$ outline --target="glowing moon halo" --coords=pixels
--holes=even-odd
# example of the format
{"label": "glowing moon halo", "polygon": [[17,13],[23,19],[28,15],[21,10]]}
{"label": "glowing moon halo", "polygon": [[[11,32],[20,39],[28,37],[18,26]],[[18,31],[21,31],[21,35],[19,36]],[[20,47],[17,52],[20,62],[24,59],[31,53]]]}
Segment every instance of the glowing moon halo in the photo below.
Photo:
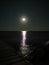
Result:
{"label": "glowing moon halo", "polygon": [[22,16],[21,18],[20,16],[20,21],[22,24],[26,24],[28,21],[28,17],[24,16]]}
{"label": "glowing moon halo", "polygon": [[22,18],[22,21],[25,22],[26,22],[26,18]]}

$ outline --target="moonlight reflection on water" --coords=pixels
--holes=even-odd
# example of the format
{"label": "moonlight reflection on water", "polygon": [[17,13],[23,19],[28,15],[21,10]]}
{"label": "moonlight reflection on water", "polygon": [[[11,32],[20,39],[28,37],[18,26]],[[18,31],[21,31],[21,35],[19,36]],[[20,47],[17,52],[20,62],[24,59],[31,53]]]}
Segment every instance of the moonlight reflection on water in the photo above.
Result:
{"label": "moonlight reflection on water", "polygon": [[27,31],[22,31],[22,46],[25,46],[26,44],[26,39]]}
{"label": "moonlight reflection on water", "polygon": [[21,48],[21,53],[25,56],[27,56],[28,52],[28,45],[26,44],[27,32],[28,31],[21,31],[22,33],[22,37]]}

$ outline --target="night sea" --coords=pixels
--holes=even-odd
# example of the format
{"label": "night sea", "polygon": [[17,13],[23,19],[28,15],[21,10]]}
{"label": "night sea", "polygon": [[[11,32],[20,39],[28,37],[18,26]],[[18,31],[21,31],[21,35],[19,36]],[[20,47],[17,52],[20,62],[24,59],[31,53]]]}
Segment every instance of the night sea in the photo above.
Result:
{"label": "night sea", "polygon": [[49,32],[47,31],[27,31],[26,38],[26,42],[25,42],[28,47],[27,46],[28,49],[24,51],[27,52],[27,53],[22,54],[24,53],[20,53],[22,52],[20,48],[21,48],[22,38],[22,32],[20,31],[0,31],[0,60],[1,60],[0,64],[3,65],[10,65],[8,64],[13,65],[19,64],[17,65],[24,65],[22,64],[27,65],[27,64],[30,65],[40,65],[38,64],[42,65],[40,64],[44,65],[47,64],[48,65],[49,63]]}
{"label": "night sea", "polygon": [[47,0],[0,0],[0,65],[49,65],[49,1]]}

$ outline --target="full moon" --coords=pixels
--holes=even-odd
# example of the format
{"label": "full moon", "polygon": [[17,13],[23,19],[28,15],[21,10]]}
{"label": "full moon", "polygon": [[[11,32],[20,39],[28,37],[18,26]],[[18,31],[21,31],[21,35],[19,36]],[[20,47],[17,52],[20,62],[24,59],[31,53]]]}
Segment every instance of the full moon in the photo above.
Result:
{"label": "full moon", "polygon": [[26,18],[22,18],[22,21],[25,22],[26,22]]}
{"label": "full moon", "polygon": [[20,16],[20,21],[22,24],[26,24],[28,22],[28,18],[26,16],[22,16],[21,18]]}
{"label": "full moon", "polygon": [[20,24],[25,25],[26,25],[28,21],[28,17],[26,16],[20,16],[19,20],[20,22]]}

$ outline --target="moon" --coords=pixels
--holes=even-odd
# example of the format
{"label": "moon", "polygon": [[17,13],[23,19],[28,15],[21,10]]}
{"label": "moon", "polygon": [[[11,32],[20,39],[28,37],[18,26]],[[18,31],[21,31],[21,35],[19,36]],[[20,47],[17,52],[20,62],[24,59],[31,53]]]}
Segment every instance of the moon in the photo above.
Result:
{"label": "moon", "polygon": [[20,17],[20,21],[22,24],[26,24],[28,20],[29,19],[25,16],[21,16],[23,17]]}
{"label": "moon", "polygon": [[26,18],[22,18],[22,22],[26,22]]}

